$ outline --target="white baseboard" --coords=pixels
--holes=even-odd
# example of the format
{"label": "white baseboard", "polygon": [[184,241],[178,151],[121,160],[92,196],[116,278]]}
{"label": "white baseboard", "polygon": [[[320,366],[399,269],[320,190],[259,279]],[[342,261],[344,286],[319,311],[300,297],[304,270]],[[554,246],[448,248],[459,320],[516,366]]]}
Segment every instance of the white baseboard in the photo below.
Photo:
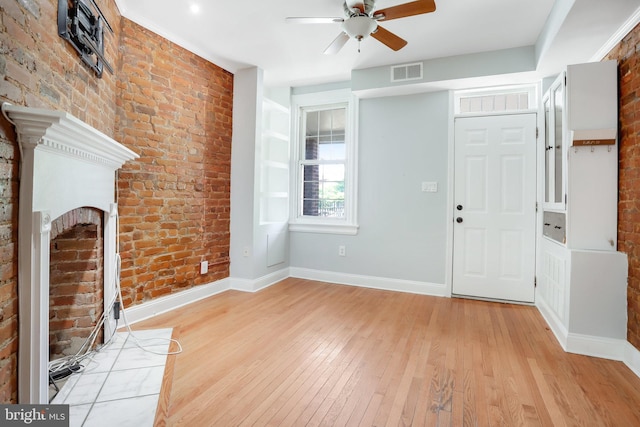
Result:
{"label": "white baseboard", "polygon": [[616,339],[570,333],[569,334],[555,314],[540,296],[536,294],[536,306],[558,341],[562,348],[567,352],[612,360],[621,361],[637,376],[640,378],[640,351],[627,341],[623,339]]}
{"label": "white baseboard", "polygon": [[141,321],[231,289],[246,292],[257,292],[289,277],[294,277],[362,287],[444,297],[449,296],[446,285],[412,281],[349,274],[291,267],[280,270],[257,279],[227,278],[209,284],[203,285],[165,296],[125,309],[124,314],[128,323],[133,324]]}
{"label": "white baseboard", "polygon": [[627,341],[622,339],[618,339],[569,333],[567,337],[566,351],[572,353],[613,360],[623,361],[625,348]]}
{"label": "white baseboard", "polygon": [[289,272],[289,268],[286,268],[256,279],[230,278],[231,284],[231,289],[247,292],[256,292],[266,288],[290,276]]}
{"label": "white baseboard", "polygon": [[624,357],[623,362],[634,372],[636,376],[640,377],[640,351],[633,346],[632,344],[627,341],[624,347]]}
{"label": "white baseboard", "polygon": [[177,293],[168,295],[125,309],[124,314],[130,325],[160,314],[165,313],[178,308],[231,289],[247,292],[255,292],[266,288],[290,276],[287,268],[254,280],[238,278],[226,278],[209,284],[197,286]]}
{"label": "white baseboard", "polygon": [[539,293],[536,293],[535,302],[536,307],[543,317],[552,332],[563,349],[563,350],[567,351],[567,340],[568,332],[560,320],[555,313],[549,306],[543,298],[541,298]]}
{"label": "white baseboard", "polygon": [[304,279],[322,281],[339,284],[393,291],[435,296],[446,297],[450,296],[447,288],[445,284],[436,284],[425,282],[412,281],[371,276],[358,275],[327,271],[290,267],[289,272],[290,276]]}
{"label": "white baseboard", "polygon": [[145,303],[133,306],[124,310],[125,317],[129,324],[132,324],[178,308],[217,294],[227,290],[231,288],[229,277],[221,280],[204,285],[198,286],[173,294],[168,295],[154,299]]}
{"label": "white baseboard", "polygon": [[[231,289],[247,292],[256,292],[266,288],[288,277],[293,277],[361,287],[444,297],[448,296],[446,285],[341,273],[290,267],[254,280],[235,278],[228,278],[205,285],[198,286],[178,293],[165,296],[125,309],[124,314],[130,325]],[[563,349],[568,352],[623,362],[640,378],[640,351],[626,340],[605,338],[585,335],[568,333],[561,322],[543,299],[536,296],[536,306]]]}

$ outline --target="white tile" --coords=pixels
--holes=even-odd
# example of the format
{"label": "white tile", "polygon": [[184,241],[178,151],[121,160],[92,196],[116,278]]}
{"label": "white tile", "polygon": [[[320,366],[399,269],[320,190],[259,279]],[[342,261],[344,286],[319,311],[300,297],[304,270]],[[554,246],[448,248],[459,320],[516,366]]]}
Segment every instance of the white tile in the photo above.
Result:
{"label": "white tile", "polygon": [[159,395],[151,395],[142,397],[97,403],[93,407],[84,425],[86,427],[153,427]]}
{"label": "white tile", "polygon": [[87,404],[83,405],[76,405],[70,406],[69,411],[69,427],[79,427],[83,426],[84,422],[92,407],[92,404]]}
{"label": "white tile", "polygon": [[54,398],[51,403],[56,404],[63,404],[66,399],[78,380],[80,379],[82,373],[75,373],[68,377]]}
{"label": "white tile", "polygon": [[134,331],[135,336],[144,347],[154,351],[153,353],[142,350],[128,332],[117,333],[109,344],[91,358],[82,362],[85,367],[83,372],[72,375],[52,403],[64,403],[70,405],[70,426],[96,427],[117,425],[139,427],[152,426],[161,389],[165,363],[172,329],[157,330]]}
{"label": "white tile", "polygon": [[141,346],[146,347],[165,346],[169,347],[170,340],[172,333],[172,328],[166,329],[142,330],[137,331],[135,329],[132,334],[128,334],[127,340],[123,348],[132,348]]}
{"label": "white tile", "polygon": [[145,349],[137,348],[127,348],[123,349],[118,359],[114,364],[112,368],[113,371],[158,366],[164,366],[166,362],[166,358],[167,346],[157,346],[155,347],[148,347]]}
{"label": "white tile", "polygon": [[123,399],[153,394],[159,394],[161,388],[164,371],[164,366],[156,366],[158,367],[142,368],[120,371],[114,371],[110,373],[97,399],[98,402],[104,402],[110,400]]}
{"label": "white tile", "polygon": [[91,403],[95,401],[108,376],[108,373],[98,373],[94,374],[88,373],[82,373],[79,377],[66,397],[63,403],[73,405]]}
{"label": "white tile", "polygon": [[123,347],[125,343],[128,336],[128,332],[116,332],[109,342],[109,343],[105,345],[105,349],[112,350],[119,349]]}
{"label": "white tile", "polygon": [[116,349],[112,350],[103,350],[97,353],[91,357],[85,359],[80,363],[85,367],[83,371],[85,373],[98,373],[109,372],[112,368],[119,356],[121,349]]}

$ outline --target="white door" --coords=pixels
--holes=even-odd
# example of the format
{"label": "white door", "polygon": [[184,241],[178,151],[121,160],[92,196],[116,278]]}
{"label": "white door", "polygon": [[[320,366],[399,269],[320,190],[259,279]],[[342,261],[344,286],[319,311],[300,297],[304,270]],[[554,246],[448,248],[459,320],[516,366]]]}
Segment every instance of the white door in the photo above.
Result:
{"label": "white door", "polygon": [[536,115],[531,113],[509,115],[460,118],[455,119],[454,241],[452,292],[457,295],[524,302],[534,302],[535,246],[536,199]]}

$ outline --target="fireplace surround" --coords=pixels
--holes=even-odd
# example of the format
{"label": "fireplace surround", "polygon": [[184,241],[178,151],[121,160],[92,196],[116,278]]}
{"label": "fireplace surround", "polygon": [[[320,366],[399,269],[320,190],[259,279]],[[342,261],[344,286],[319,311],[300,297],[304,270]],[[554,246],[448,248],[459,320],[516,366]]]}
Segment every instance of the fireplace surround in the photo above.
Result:
{"label": "fireplace surround", "polygon": [[[2,112],[15,127],[21,154],[18,237],[19,344],[18,355],[18,398],[20,403],[44,404],[48,402],[49,320],[49,270],[50,234],[52,220],[76,208],[85,207],[96,208],[103,212],[104,224],[104,300],[106,306],[116,293],[115,283],[117,208],[115,196],[116,172],[127,161],[137,159],[138,155],[111,138],[65,112],[19,106],[3,103]],[[108,337],[115,326],[111,306],[103,308],[109,315],[104,327],[104,335]]]}

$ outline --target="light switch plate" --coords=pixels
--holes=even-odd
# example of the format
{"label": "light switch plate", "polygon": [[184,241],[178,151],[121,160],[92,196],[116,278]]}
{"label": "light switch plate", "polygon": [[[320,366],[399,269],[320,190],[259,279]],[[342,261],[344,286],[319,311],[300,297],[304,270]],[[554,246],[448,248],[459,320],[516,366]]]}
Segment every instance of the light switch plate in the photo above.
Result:
{"label": "light switch plate", "polygon": [[438,190],[438,183],[436,182],[422,182],[422,192],[437,192]]}

